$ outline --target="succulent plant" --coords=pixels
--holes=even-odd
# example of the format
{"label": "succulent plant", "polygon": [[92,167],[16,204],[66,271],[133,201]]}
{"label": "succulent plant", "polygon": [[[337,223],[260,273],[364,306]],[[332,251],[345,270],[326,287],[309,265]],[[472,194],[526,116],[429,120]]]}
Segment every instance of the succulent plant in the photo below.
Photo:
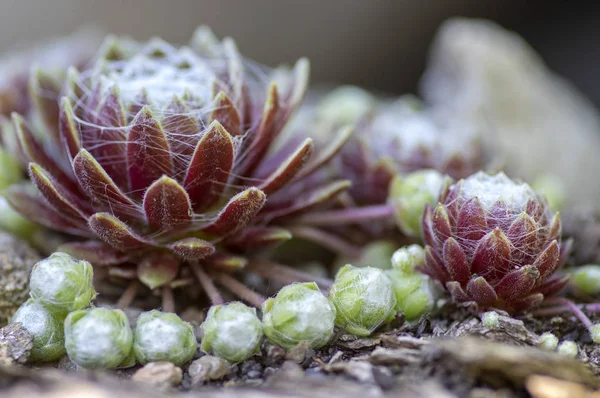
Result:
{"label": "succulent plant", "polygon": [[481,318],[483,326],[490,328],[494,328],[498,327],[499,323],[499,316],[498,312],[494,311],[486,311],[488,312],[483,313]]}
{"label": "succulent plant", "polygon": [[53,313],[65,315],[69,312],[86,308],[96,294],[93,284],[93,270],[91,264],[83,260],[77,260],[65,253],[54,253],[49,257],[40,261],[34,265],[30,279],[30,296]]}
{"label": "succulent plant", "polygon": [[396,300],[395,311],[402,313],[407,321],[412,321],[417,320],[423,315],[430,312],[434,308],[435,295],[429,277],[416,272],[410,273],[403,272],[397,269],[385,270],[385,275],[392,281],[393,292]]}
{"label": "succulent plant", "polygon": [[263,303],[262,310],[263,330],[268,340],[272,343],[289,349],[301,342],[307,342],[313,348],[319,348],[327,344],[333,335],[336,312],[335,308],[319,290],[318,286],[314,282],[309,283],[296,283],[283,287],[274,298],[269,298]]}
{"label": "succulent plant", "polygon": [[475,303],[480,309],[497,308],[513,313],[539,305],[545,298],[558,292],[568,281],[568,277],[557,275],[556,271],[564,261],[569,245],[561,242],[561,226],[558,214],[552,214],[544,199],[524,183],[515,182],[502,173],[491,175],[479,172],[452,185],[441,195],[439,204],[434,208],[428,205],[423,215],[422,226],[426,265],[422,270],[449,291],[455,301],[461,303]]}
{"label": "succulent plant", "polygon": [[336,309],[336,325],[355,335],[363,337],[369,335],[386,321],[390,321],[395,315],[396,299],[392,283],[381,269],[370,267],[355,267],[351,265],[346,265],[339,270],[328,295],[329,299]]}
{"label": "succulent plant", "polygon": [[142,313],[137,319],[134,335],[133,349],[136,359],[142,364],[159,361],[168,361],[180,366],[191,360],[196,352],[197,342],[192,325],[182,320],[175,314],[162,312],[154,310]]}
{"label": "succulent plant", "polygon": [[553,333],[549,332],[544,332],[539,338],[537,344],[540,348],[546,349],[552,351],[556,349],[558,345],[558,339]]}
{"label": "succulent plant", "polygon": [[112,310],[105,308],[94,308],[85,310],[80,310],[69,313],[64,322],[65,344],[67,354],[74,363],[86,369],[109,369],[133,366],[135,362],[132,349],[133,343],[133,336],[128,319],[124,312],[120,310]]}
{"label": "succulent plant", "polygon": [[58,315],[51,312],[44,306],[32,299],[29,299],[17,310],[11,320],[11,323],[20,322],[33,337],[33,347],[30,353],[29,360],[33,362],[49,362],[57,360],[65,354],[64,324],[65,315]]}
{"label": "succulent plant", "polygon": [[558,345],[557,350],[558,353],[567,357],[573,358],[577,357],[579,350],[579,348],[576,342],[566,340],[562,342]]}
{"label": "succulent plant", "polygon": [[[178,276],[183,265],[191,266],[215,304],[223,301],[213,284],[219,275],[241,269],[249,262],[243,255],[248,250],[258,250],[289,239],[292,231],[281,227],[293,217],[329,200],[349,187],[349,181],[337,180],[307,187],[300,183],[337,153],[344,140],[338,140],[310,160],[313,145],[310,139],[277,146],[273,144],[303,96],[308,77],[308,62],[301,59],[292,71],[282,68],[269,72],[243,60],[230,38],[220,42],[206,28],[200,28],[189,45],[177,48],[159,39],[143,44],[113,37],[107,39],[93,66],[80,73],[71,68],[60,103],[41,101],[38,92],[33,91],[38,112],[46,117],[41,142],[33,124],[17,114],[13,114],[14,129],[23,157],[30,161],[29,173],[41,196],[33,195],[22,186],[12,186],[7,193],[8,202],[20,213],[52,229],[89,240],[62,246],[61,250],[99,265],[110,265],[116,274],[139,279],[150,288],[166,287]],[[33,76],[33,85],[38,84],[39,74]],[[232,289],[232,283],[219,282]]]}
{"label": "succulent plant", "polygon": [[392,179],[389,190],[389,202],[394,208],[397,223],[399,228],[406,236],[417,237],[421,237],[421,217],[426,204],[435,205],[439,198],[441,192],[452,180],[448,177],[443,175],[436,170],[428,169],[424,169],[407,174],[402,176],[398,175]]}
{"label": "succulent plant", "polygon": [[201,345],[203,351],[212,353],[233,363],[241,362],[260,352],[260,345],[263,338],[263,333],[262,324],[256,314],[256,309],[247,306],[240,302],[234,302],[223,305],[212,306],[209,311],[205,320],[201,326],[203,334]]}
{"label": "succulent plant", "polygon": [[600,265],[594,264],[587,264],[575,268],[570,271],[571,282],[577,291],[589,295],[598,295],[600,292]]}

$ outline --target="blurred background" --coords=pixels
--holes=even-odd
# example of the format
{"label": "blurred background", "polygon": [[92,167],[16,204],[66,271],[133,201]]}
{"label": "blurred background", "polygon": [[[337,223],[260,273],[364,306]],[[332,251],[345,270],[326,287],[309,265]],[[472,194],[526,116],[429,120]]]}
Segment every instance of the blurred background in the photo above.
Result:
{"label": "blurred background", "polygon": [[0,16],[0,51],[6,51],[57,35],[65,35],[85,24],[93,24],[107,31],[145,39],[155,34],[173,42],[184,43],[198,24],[208,24],[220,36],[228,35],[234,37],[245,55],[268,65],[294,61],[301,56],[308,56],[312,63],[312,82],[351,83],[375,89],[398,93],[414,91],[425,64],[429,45],[439,24],[452,15],[489,18],[521,34],[542,56],[551,68],[575,83],[596,105],[600,104],[600,79],[596,78],[600,60],[600,50],[597,45],[600,34],[597,18],[600,3],[579,1],[503,0],[411,0],[304,0],[300,1],[272,0],[51,0],[2,0]]}

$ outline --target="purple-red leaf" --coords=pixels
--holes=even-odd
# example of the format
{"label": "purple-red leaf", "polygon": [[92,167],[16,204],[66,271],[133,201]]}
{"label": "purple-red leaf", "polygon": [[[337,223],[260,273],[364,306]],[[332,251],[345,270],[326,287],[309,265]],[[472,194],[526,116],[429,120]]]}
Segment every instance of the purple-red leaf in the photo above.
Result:
{"label": "purple-red leaf", "polygon": [[129,129],[127,140],[127,161],[129,172],[130,188],[140,196],[142,196],[144,190],[163,175],[171,176],[173,172],[173,165],[170,147],[165,133],[160,124],[154,117],[149,107],[145,106],[135,117]]}
{"label": "purple-red leaf", "polygon": [[451,295],[454,302],[459,303],[472,301],[472,299],[467,295],[459,282],[455,281],[450,281],[445,284],[447,290],[448,290]]}
{"label": "purple-red leaf", "polygon": [[175,98],[166,109],[164,117],[161,123],[163,128],[167,135],[171,150],[174,154],[173,159],[176,175],[183,174],[193,153],[200,129],[197,119],[187,106],[180,100]]}
{"label": "purple-red leaf", "polygon": [[470,270],[470,265],[465,254],[460,245],[454,238],[450,237],[444,244],[443,249],[443,260],[451,279],[458,281],[462,284],[466,284],[469,280],[471,275]]}
{"label": "purple-red leaf", "polygon": [[117,215],[140,215],[141,213],[136,203],[135,203],[124,194],[102,167],[88,151],[82,149],[73,160],[73,170],[81,188],[86,193],[93,203],[103,205],[112,212]]}
{"label": "purple-red leaf", "polygon": [[184,180],[184,186],[190,197],[194,210],[201,211],[212,205],[218,200],[226,185],[233,165],[234,153],[233,140],[229,134],[218,121],[214,121],[209,126],[197,145]]}
{"label": "purple-red leaf", "polygon": [[531,290],[540,276],[539,271],[534,266],[528,265],[513,271],[509,273],[497,284],[495,289],[498,296],[508,301],[512,301],[528,295]]}
{"label": "purple-red leaf", "polygon": [[38,164],[48,171],[68,189],[73,193],[78,192],[77,187],[71,176],[66,174],[62,169],[47,153],[37,140],[21,116],[13,112],[12,118],[15,131],[19,141],[20,146],[24,153],[28,158],[27,160],[34,162]]}
{"label": "purple-red leaf", "polygon": [[459,210],[456,228],[457,234],[460,238],[472,240],[480,240],[485,234],[487,229],[487,225],[485,211],[481,203],[477,197],[476,197],[469,200],[462,205]]}
{"label": "purple-red leaf", "polygon": [[46,73],[41,69],[36,67],[30,76],[29,87],[32,100],[44,123],[47,130],[50,134],[53,141],[57,147],[60,142],[60,138],[58,132],[58,120],[59,110],[58,99],[61,88],[59,83],[50,75]]}
{"label": "purple-red leaf", "polygon": [[471,272],[477,274],[488,277],[493,277],[497,274],[501,275],[510,269],[511,251],[511,246],[510,242],[504,234],[499,228],[495,228],[484,236],[478,243],[474,253],[471,268]]}
{"label": "purple-red leaf", "polygon": [[538,238],[537,227],[534,220],[530,216],[525,213],[521,213],[515,220],[508,229],[507,233],[508,237],[515,246],[517,250],[517,255],[520,251],[525,252],[532,250],[529,248],[535,247],[535,244]]}
{"label": "purple-red leaf", "polygon": [[433,232],[437,240],[441,246],[452,234],[451,226],[449,218],[445,208],[443,204],[438,204],[435,209],[432,220],[432,226]]}
{"label": "purple-red leaf", "polygon": [[570,277],[567,275],[563,276],[557,276],[553,277],[546,281],[538,288],[535,290],[537,291],[545,296],[551,296],[561,291],[568,283],[570,281]]}
{"label": "purple-red leaf", "polygon": [[115,265],[123,263],[129,260],[129,254],[121,251],[116,250],[112,247],[104,243],[96,241],[88,241],[84,242],[73,242],[61,245],[57,250],[58,251],[67,253],[76,258],[79,259],[88,261],[94,265],[99,266]]}
{"label": "purple-red leaf", "polygon": [[29,174],[32,181],[51,206],[55,208],[58,212],[69,215],[71,217],[85,221],[92,210],[86,204],[69,194],[69,191],[56,181],[56,179],[40,166],[34,163],[30,163],[29,168]]}
{"label": "purple-red leaf", "polygon": [[163,176],[152,184],[146,191],[143,201],[143,205],[146,215],[147,220],[151,227],[159,231],[168,231],[188,225],[192,219],[192,210],[190,200],[186,191],[174,180],[166,176]]}
{"label": "purple-red leaf", "polygon": [[242,132],[242,124],[241,117],[233,101],[222,91],[216,95],[214,102],[214,108],[209,119],[211,121],[217,120],[231,136],[239,136]]}
{"label": "purple-red leaf", "polygon": [[256,227],[248,227],[244,229],[237,235],[227,240],[227,245],[242,249],[250,249],[255,250],[273,246],[291,239],[293,235],[287,230],[282,228],[272,227],[265,227],[260,226]]}
{"label": "purple-red leaf", "polygon": [[214,253],[216,248],[210,242],[197,238],[187,238],[177,241],[170,245],[171,250],[176,254],[182,258],[188,260],[199,260],[204,258]]}
{"label": "purple-red leaf", "polygon": [[441,283],[444,284],[451,279],[442,261],[436,253],[430,246],[425,246],[425,262],[427,267],[434,276],[434,278],[440,280]]}
{"label": "purple-red leaf", "polygon": [[90,134],[96,139],[84,146],[90,148],[94,156],[114,182],[123,189],[128,186],[128,178],[126,168],[126,127],[126,115],[122,104],[118,86],[114,86],[108,95],[98,108],[97,119],[98,126],[96,131]]}
{"label": "purple-red leaf", "polygon": [[175,279],[179,271],[181,260],[176,257],[172,254],[168,252],[152,252],[146,256],[139,262],[137,270],[137,275],[140,281],[151,289],[153,289],[168,283]]}
{"label": "purple-red leaf", "polygon": [[422,237],[424,244],[433,247],[438,247],[438,245],[434,235],[432,227],[432,223],[433,211],[431,205],[427,203],[424,210],[421,220],[421,231]]}
{"label": "purple-red leaf", "polygon": [[212,266],[216,268],[232,271],[238,270],[246,267],[248,263],[248,259],[244,257],[229,254],[220,252],[212,255],[203,261]]}
{"label": "purple-red leaf", "polygon": [[138,235],[124,223],[110,214],[106,213],[96,213],[90,217],[88,223],[90,228],[100,239],[114,248],[120,250],[129,250],[142,248],[150,244]]}
{"label": "purple-red leaf", "polygon": [[544,300],[544,295],[540,293],[534,293],[510,303],[512,308],[515,312],[520,312],[525,310],[539,306]]}
{"label": "purple-red leaf", "polygon": [[271,144],[276,133],[277,116],[280,110],[278,89],[276,83],[271,83],[268,90],[268,94],[265,102],[261,120],[259,125],[252,135],[249,145],[244,151],[249,154],[241,167],[240,174],[245,175],[251,175],[264,157],[268,149]]}
{"label": "purple-red leaf", "polygon": [[548,236],[548,241],[556,240],[560,239],[561,233],[561,223],[559,213],[557,212],[553,217],[550,223],[550,226]]}
{"label": "purple-red leaf", "polygon": [[274,171],[269,176],[258,188],[262,190],[267,195],[275,192],[294,178],[311,155],[313,146],[312,143],[312,139],[308,138]]}
{"label": "purple-red leaf", "polygon": [[336,156],[341,150],[344,145],[349,139],[353,133],[353,129],[350,127],[343,127],[332,141],[325,149],[318,151],[317,156],[309,161],[300,171],[296,176],[295,181],[306,177],[318,170]]}
{"label": "purple-red leaf", "polygon": [[32,186],[13,185],[2,193],[13,209],[28,219],[42,225],[54,230],[71,234],[77,236],[92,237],[85,223],[78,219],[74,219],[65,215],[57,213],[55,209],[48,205],[46,201],[40,197],[32,195],[29,189]]}
{"label": "purple-red leaf", "polygon": [[220,212],[215,221],[202,229],[206,233],[218,235],[229,235],[238,231],[251,222],[264,205],[267,196],[260,190],[254,187],[252,187],[234,196]]}
{"label": "purple-red leaf", "polygon": [[495,302],[498,298],[496,293],[493,288],[487,281],[484,277],[479,276],[470,280],[467,285],[467,292],[477,304],[483,307],[489,306]]}
{"label": "purple-red leaf", "polygon": [[70,101],[66,96],[61,99],[59,122],[59,129],[62,143],[65,147],[70,158],[72,159],[77,155],[81,148],[80,134],[78,125],[75,121],[73,110]]}
{"label": "purple-red leaf", "polygon": [[541,277],[540,280],[544,280],[550,276],[555,272],[559,265],[559,248],[558,243],[555,239],[545,248],[543,252],[539,254],[532,266],[536,267],[539,271]]}

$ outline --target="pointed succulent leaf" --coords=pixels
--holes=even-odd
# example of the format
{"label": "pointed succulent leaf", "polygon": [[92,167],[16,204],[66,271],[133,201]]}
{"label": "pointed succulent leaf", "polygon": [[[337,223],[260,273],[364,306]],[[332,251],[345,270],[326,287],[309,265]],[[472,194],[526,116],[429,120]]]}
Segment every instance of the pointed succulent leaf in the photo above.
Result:
{"label": "pointed succulent leaf", "polygon": [[241,174],[246,175],[251,175],[264,157],[273,139],[276,132],[276,126],[277,116],[280,110],[279,101],[279,95],[276,83],[272,83],[269,87],[266,102],[265,101],[262,117],[260,123],[255,132],[247,150],[248,156],[243,164],[241,168]]}
{"label": "pointed succulent leaf", "polygon": [[534,266],[528,265],[511,272],[504,276],[496,286],[495,290],[498,296],[508,301],[512,301],[525,296],[530,292],[540,275],[539,271]]}
{"label": "pointed succulent leaf", "polygon": [[485,278],[481,276],[478,276],[473,278],[468,282],[467,287],[467,292],[474,301],[484,308],[494,303],[498,298],[496,293],[493,287],[489,284]]}
{"label": "pointed succulent leaf", "polygon": [[540,280],[544,280],[550,276],[555,272],[559,265],[559,255],[560,257],[558,241],[554,240],[539,254],[532,266],[538,269],[540,276]]}
{"label": "pointed succulent leaf", "polygon": [[544,295],[541,293],[534,293],[522,298],[515,301],[511,303],[511,305],[515,311],[520,312],[532,308],[539,306],[544,300]]}
{"label": "pointed succulent leaf", "polygon": [[550,296],[554,295],[562,290],[568,284],[570,280],[570,276],[566,275],[562,276],[556,276],[552,277],[547,280],[538,288],[535,290],[537,291],[545,296]]}
{"label": "pointed succulent leaf", "polygon": [[96,213],[90,217],[88,223],[90,228],[96,235],[100,239],[114,248],[120,250],[126,250],[137,249],[150,245],[143,238],[139,236],[130,228],[124,223],[112,215],[107,213]]}
{"label": "pointed succulent leaf", "polygon": [[439,243],[442,244],[452,235],[452,231],[450,221],[444,205],[438,204],[433,214],[432,223],[433,231]]}
{"label": "pointed succulent leaf", "polygon": [[38,164],[48,171],[68,189],[73,193],[77,192],[77,188],[71,177],[65,173],[59,165],[52,159],[38,142],[30,129],[27,125],[22,117],[16,113],[12,113],[12,119],[14,128],[19,141],[19,145],[29,160]]}
{"label": "pointed succulent leaf", "polygon": [[561,233],[561,225],[560,216],[558,212],[553,216],[553,217],[550,223],[548,238],[549,241],[556,240],[560,239]]}
{"label": "pointed succulent leaf", "polygon": [[536,222],[528,215],[524,212],[513,221],[507,231],[508,238],[514,243],[518,250],[523,250],[533,246],[538,239]]}
{"label": "pointed succulent leaf", "polygon": [[72,107],[70,101],[67,97],[63,97],[61,100],[59,120],[59,129],[62,143],[66,147],[69,157],[72,159],[78,154],[81,148],[81,144],[79,128],[78,124],[76,123]]}
{"label": "pointed succulent leaf", "polygon": [[127,197],[115,183],[103,168],[89,152],[82,148],[73,160],[73,170],[80,187],[95,204],[101,204],[108,208],[117,215],[135,215],[140,214],[137,204]]}
{"label": "pointed succulent leaf", "polygon": [[460,202],[458,199],[465,181],[461,180],[456,183],[456,184],[451,186],[446,190],[443,191],[440,197],[440,202],[445,204],[449,216],[456,220],[458,219],[459,208]]}
{"label": "pointed succulent leaf", "polygon": [[472,299],[467,295],[459,282],[455,281],[450,281],[445,284],[446,288],[451,295],[454,302],[460,303],[472,301]]}
{"label": "pointed succulent leaf", "polygon": [[202,229],[205,232],[217,235],[229,235],[238,231],[250,223],[265,204],[266,196],[261,190],[254,187],[252,187],[234,196],[220,212],[215,221]]}
{"label": "pointed succulent leaf", "polygon": [[505,235],[499,228],[495,228],[484,236],[478,243],[474,253],[471,267],[471,271],[477,274],[486,276],[490,275],[494,275],[498,273],[502,274],[509,270],[511,257],[511,243]]}
{"label": "pointed succulent leaf", "polygon": [[438,247],[433,231],[432,223],[433,211],[431,205],[427,203],[424,210],[423,214],[421,218],[421,231],[422,237],[424,244],[433,247]]}
{"label": "pointed succulent leaf", "polygon": [[248,259],[244,257],[240,256],[233,255],[221,252],[219,252],[212,255],[204,260],[208,264],[209,264],[213,267],[225,270],[233,271],[245,268],[248,263]]}
{"label": "pointed succulent leaf", "polygon": [[270,221],[276,219],[295,216],[305,212],[315,207],[327,202],[346,190],[351,186],[351,182],[346,180],[341,180],[332,182],[324,186],[316,188],[314,190],[303,195],[299,198],[293,201],[292,204],[282,209],[269,209],[262,213],[261,214],[263,219]]}
{"label": "pointed succulent leaf", "polygon": [[182,261],[169,252],[154,252],[144,257],[138,264],[137,274],[140,281],[151,289],[154,289],[170,282],[176,278]]}
{"label": "pointed succulent leaf", "polygon": [[216,96],[214,100],[214,108],[209,119],[211,121],[215,120],[219,122],[230,135],[235,137],[242,133],[242,122],[240,114],[233,101],[221,90]]}
{"label": "pointed succulent leaf", "polygon": [[425,246],[425,261],[426,265],[437,280],[440,280],[444,284],[451,279],[442,261],[431,246]]}
{"label": "pointed succulent leaf", "polygon": [[233,141],[230,135],[217,120],[211,123],[202,137],[198,142],[188,168],[187,173],[184,179],[184,186],[190,197],[195,211],[202,211],[216,202],[227,185],[234,158],[234,148]]}
{"label": "pointed succulent leaf", "polygon": [[488,212],[487,221],[488,228],[492,229],[498,227],[504,230],[506,222],[510,220],[509,210],[504,200],[500,197],[494,204]]}
{"label": "pointed succulent leaf", "polygon": [[[121,100],[120,93],[117,86],[114,86],[112,90],[98,108],[97,123],[102,128],[97,128],[95,139],[91,142],[84,143],[84,147],[93,148],[92,152],[94,156],[119,187],[124,188],[128,187],[128,181],[125,164],[126,156],[126,135],[125,131],[126,119],[126,115]],[[93,136],[95,133],[85,134]]]}
{"label": "pointed succulent leaf", "polygon": [[143,201],[143,206],[146,214],[146,218],[151,227],[159,231],[169,231],[173,229],[189,225],[192,219],[192,210],[190,200],[186,191],[174,180],[166,176],[163,176],[152,184],[146,191]]}
{"label": "pointed succulent leaf", "polygon": [[188,260],[199,260],[211,255],[216,251],[214,245],[207,241],[197,238],[186,238],[175,242],[170,245],[170,249],[176,254],[182,258]]}
{"label": "pointed succulent leaf", "polygon": [[349,139],[353,133],[353,129],[350,127],[343,127],[338,133],[327,147],[319,152],[315,158],[310,160],[300,171],[296,176],[294,180],[299,180],[312,174],[333,159],[341,150],[344,145]]}
{"label": "pointed succulent leaf", "polygon": [[477,197],[476,197],[469,200],[462,205],[459,211],[456,229],[458,237],[471,240],[479,240],[485,235],[487,228],[486,215],[483,206]]}
{"label": "pointed succulent leaf", "polygon": [[37,66],[30,76],[29,87],[32,100],[43,121],[48,132],[49,132],[54,143],[57,144],[61,141],[58,134],[58,120],[59,110],[58,99],[61,89],[60,85],[55,78]]}
{"label": "pointed succulent leaf", "polygon": [[443,260],[447,270],[452,280],[455,280],[462,284],[466,284],[469,280],[471,275],[470,269],[470,265],[465,254],[460,245],[452,236],[444,243],[443,250]]}
{"label": "pointed succulent leaf", "polygon": [[58,213],[55,209],[48,205],[46,201],[38,195],[33,195],[28,186],[18,185],[13,185],[5,190],[2,194],[13,209],[28,219],[39,224],[54,230],[71,234],[77,236],[92,237],[85,223],[62,214]]}
{"label": "pointed succulent leaf", "polygon": [[267,247],[271,247],[291,239],[293,235],[287,230],[282,228],[257,226],[259,227],[249,227],[245,228],[238,234],[227,240],[227,244],[242,249],[250,249],[254,250]]}
{"label": "pointed succulent leaf", "polygon": [[573,237],[561,242],[560,249],[559,262],[559,266],[560,265],[564,264],[567,258],[570,254],[573,246]]}
{"label": "pointed succulent leaf", "polygon": [[293,84],[290,91],[289,95],[287,97],[287,101],[290,105],[290,108],[295,109],[299,105],[303,98],[307,89],[310,71],[310,64],[308,58],[300,58],[296,63],[293,70]]}
{"label": "pointed succulent leaf", "polygon": [[83,221],[87,219],[87,215],[89,215],[90,211],[85,204],[76,198],[71,196],[67,190],[59,183],[45,170],[39,165],[34,163],[30,163],[29,168],[29,173],[31,180],[51,206],[55,208],[58,212],[66,214],[74,218],[79,218]]}
{"label": "pointed succulent leaf", "polygon": [[526,207],[526,213],[533,218],[536,222],[540,222],[541,219],[544,211],[544,209],[542,205],[537,199],[531,198],[527,200]]}
{"label": "pointed succulent leaf", "polygon": [[259,187],[264,193],[268,195],[278,190],[293,179],[311,155],[313,146],[312,143],[312,139],[308,138],[274,171],[267,178]]}
{"label": "pointed succulent leaf", "polygon": [[174,167],[178,175],[185,170],[194,151],[194,147],[197,140],[197,135],[200,131],[200,127],[196,118],[187,106],[179,98],[174,98],[166,110],[163,119],[161,123],[167,135],[172,152],[178,155],[173,157]]}
{"label": "pointed succulent leaf", "polygon": [[167,137],[161,125],[154,117],[149,107],[146,106],[136,115],[129,129],[127,140],[127,159],[131,189],[139,195],[149,186],[163,175],[169,176],[173,175],[173,164],[171,155],[171,151]]}

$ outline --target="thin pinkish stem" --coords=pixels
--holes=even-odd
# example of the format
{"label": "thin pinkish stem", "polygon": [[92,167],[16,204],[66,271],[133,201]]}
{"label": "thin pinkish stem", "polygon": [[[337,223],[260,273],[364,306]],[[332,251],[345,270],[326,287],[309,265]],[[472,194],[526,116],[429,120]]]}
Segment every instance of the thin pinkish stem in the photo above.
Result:
{"label": "thin pinkish stem", "polygon": [[272,262],[264,261],[255,261],[250,264],[250,270],[255,271],[265,278],[273,280],[277,280],[283,283],[304,282],[316,282],[321,287],[327,289],[331,287],[334,282],[330,279],[314,276],[306,272],[301,271],[288,266]]}
{"label": "thin pinkish stem", "polygon": [[118,308],[123,309],[128,308],[135,298],[136,294],[137,294],[138,282],[137,280],[133,280],[128,286],[120,297],[116,304]]}
{"label": "thin pinkish stem", "polygon": [[214,273],[213,276],[217,282],[225,287],[237,296],[243,300],[247,302],[256,307],[260,307],[266,299],[261,295],[255,292],[242,283],[237,280],[229,275],[224,273]]}
{"label": "thin pinkish stem", "polygon": [[570,300],[560,297],[554,297],[546,300],[545,303],[550,304],[557,304],[564,307],[573,314],[576,318],[580,320],[587,329],[592,328],[593,324],[589,318],[585,315],[577,305]]}
{"label": "thin pinkish stem", "polygon": [[551,316],[563,314],[570,311],[569,307],[562,305],[558,305],[560,306],[553,306],[545,308],[539,308],[528,312],[528,315],[529,314],[535,317]]}
{"label": "thin pinkish stem", "polygon": [[360,249],[340,238],[336,236],[316,228],[299,226],[287,227],[294,237],[308,240],[345,256],[351,258],[358,258],[362,255]]}
{"label": "thin pinkish stem", "polygon": [[304,225],[324,226],[345,225],[355,223],[359,223],[365,221],[383,219],[390,217],[394,215],[394,210],[392,206],[388,204],[381,205],[378,205],[326,211],[316,212],[312,212],[303,216],[299,217],[299,222]]}
{"label": "thin pinkish stem", "polygon": [[594,303],[592,304],[588,304],[583,307],[586,311],[591,312],[600,312],[600,303]]}
{"label": "thin pinkish stem", "polygon": [[190,267],[196,276],[202,287],[213,305],[219,305],[224,303],[224,299],[214,284],[212,280],[206,273],[200,265],[196,262],[190,262]]}
{"label": "thin pinkish stem", "polygon": [[166,312],[175,313],[175,303],[172,288],[168,285],[164,285],[162,288],[162,311]]}

